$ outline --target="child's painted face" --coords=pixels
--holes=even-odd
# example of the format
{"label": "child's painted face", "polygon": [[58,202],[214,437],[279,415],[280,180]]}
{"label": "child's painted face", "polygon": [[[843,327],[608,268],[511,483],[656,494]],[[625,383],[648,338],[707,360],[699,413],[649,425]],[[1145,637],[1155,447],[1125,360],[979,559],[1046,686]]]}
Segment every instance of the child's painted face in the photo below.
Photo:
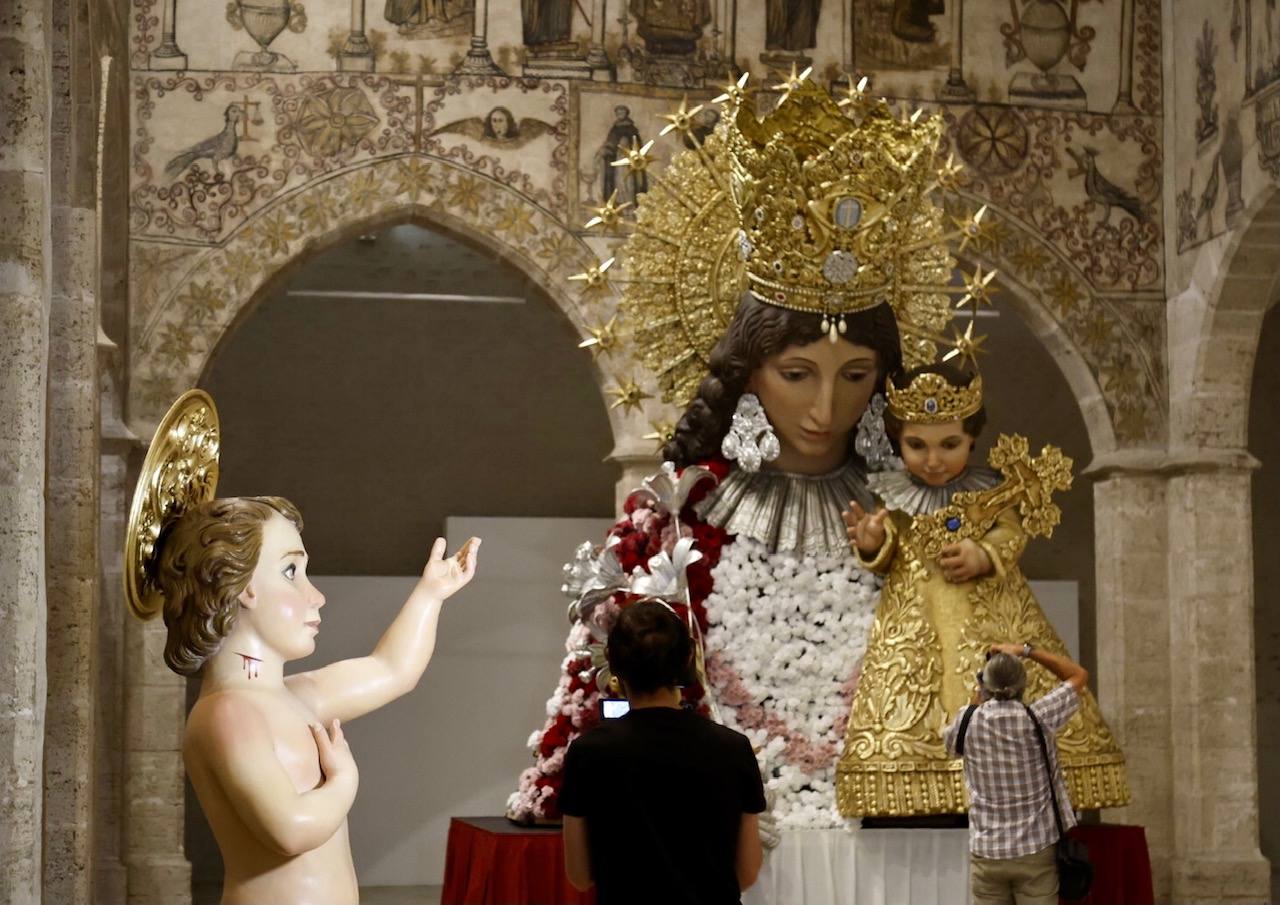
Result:
{"label": "child's painted face", "polygon": [[310,581],[306,572],[308,558],[296,526],[275,512],[263,525],[259,558],[248,588],[241,596],[242,610],[239,618],[247,620],[266,645],[286,661],[303,658],[313,652],[320,621],[319,609],[325,605],[325,597]]}
{"label": "child's painted face", "polygon": [[974,438],[963,430],[963,421],[957,421],[939,424],[903,424],[900,440],[900,452],[906,468],[910,473],[930,486],[943,486],[961,474],[966,467],[973,448]]}

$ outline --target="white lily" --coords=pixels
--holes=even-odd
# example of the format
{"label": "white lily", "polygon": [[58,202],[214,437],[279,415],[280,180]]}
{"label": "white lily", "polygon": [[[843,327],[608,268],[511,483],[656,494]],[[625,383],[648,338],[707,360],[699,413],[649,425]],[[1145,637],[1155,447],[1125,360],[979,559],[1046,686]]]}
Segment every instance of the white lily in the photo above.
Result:
{"label": "white lily", "polygon": [[688,466],[677,477],[676,466],[671,462],[664,462],[659,472],[644,479],[642,487],[632,491],[631,498],[639,497],[649,502],[654,509],[662,513],[668,513],[677,518],[689,496],[697,485],[706,479],[718,480],[712,471],[702,466],[692,465]]}
{"label": "white lily", "polygon": [[633,571],[630,584],[631,592],[638,595],[657,597],[670,600],[685,600],[688,588],[687,568],[702,558],[702,554],[695,549],[693,538],[685,537],[678,541],[671,552],[664,551],[648,559],[648,573],[638,567]]}

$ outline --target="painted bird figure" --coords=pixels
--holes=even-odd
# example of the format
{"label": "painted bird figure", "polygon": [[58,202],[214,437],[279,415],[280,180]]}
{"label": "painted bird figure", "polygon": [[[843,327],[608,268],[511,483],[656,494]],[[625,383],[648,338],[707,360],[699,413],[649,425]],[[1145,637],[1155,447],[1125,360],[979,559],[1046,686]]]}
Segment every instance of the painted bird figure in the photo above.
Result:
{"label": "painted bird figure", "polygon": [[224,160],[235,154],[238,147],[237,130],[244,114],[240,104],[229,104],[224,113],[224,127],[219,133],[201,141],[172,158],[165,167],[165,172],[168,177],[175,178],[194,162],[204,158],[209,159],[215,169]]}
{"label": "painted bird figure", "polygon": [[1084,146],[1084,157],[1074,148],[1069,146],[1065,149],[1074,158],[1079,169],[1068,172],[1069,178],[1083,173],[1085,180],[1085,190],[1087,198],[1105,207],[1103,223],[1109,223],[1112,206],[1119,206],[1140,222],[1146,219],[1145,207],[1141,201],[1110,181],[1098,171],[1096,160],[1099,151],[1091,147]]}

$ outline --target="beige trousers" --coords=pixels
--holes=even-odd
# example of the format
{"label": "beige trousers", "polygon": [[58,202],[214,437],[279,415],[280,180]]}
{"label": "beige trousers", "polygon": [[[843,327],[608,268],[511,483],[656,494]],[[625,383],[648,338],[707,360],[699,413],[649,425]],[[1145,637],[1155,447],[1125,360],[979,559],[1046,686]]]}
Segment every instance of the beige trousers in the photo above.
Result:
{"label": "beige trousers", "polygon": [[1004,859],[986,858],[971,854],[970,881],[972,905],[1057,905],[1059,884],[1055,859],[1055,846],[1051,845],[1041,850],[1027,855]]}

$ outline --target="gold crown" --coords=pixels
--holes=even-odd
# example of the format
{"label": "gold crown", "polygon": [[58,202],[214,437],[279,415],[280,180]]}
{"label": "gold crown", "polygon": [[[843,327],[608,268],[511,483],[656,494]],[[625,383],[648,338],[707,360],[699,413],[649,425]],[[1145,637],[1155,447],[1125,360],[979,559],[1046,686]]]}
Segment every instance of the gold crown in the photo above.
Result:
{"label": "gold crown", "polygon": [[[993,273],[978,271],[954,286],[950,242],[958,239],[960,249],[985,237],[984,207],[968,218],[948,217],[932,196],[936,189],[954,190],[959,166],[934,156],[944,128],[941,116],[895,116],[884,98],[874,100],[865,93],[866,79],[849,89],[849,97],[836,103],[821,86],[794,72],[781,83],[782,98],[771,113],[757,120],[745,74],[712,103],[725,103],[725,113],[709,136],[696,128],[703,108],[683,100],[659,135],[677,132],[688,149],[677,153],[661,173],[650,167],[652,140],[612,164],[646,176],[649,188],[633,204],[607,199],[584,228],[619,231],[633,215],[635,224],[618,255],[624,266],[609,273],[613,256],[568,278],[592,290],[621,283],[620,313],[635,357],[655,376],[665,401],[686,404],[706,374],[711,351],[730,323],[746,288],[766,304],[820,314],[833,342],[845,328],[844,315],[887,302],[893,309],[906,368],[930,364],[942,345],[953,349],[946,357],[974,358],[983,340],[968,330],[948,338],[941,334],[953,317],[952,295],[964,295],[955,308],[989,302]],[[605,324],[584,345],[603,351]]]}
{"label": "gold crown", "polygon": [[889,413],[902,422],[917,424],[930,424],[947,423],[961,420],[977,412],[982,407],[982,377],[976,374],[967,387],[952,386],[943,375],[927,371],[916,376],[905,389],[897,389],[892,379],[885,381]]}
{"label": "gold crown", "polygon": [[933,156],[945,126],[940,116],[894,117],[886,101],[863,103],[851,120],[822,87],[806,79],[796,79],[775,111],[758,120],[747,105],[739,105],[728,126],[729,184],[739,223],[738,243],[750,288],[760,300],[782,307],[824,314],[833,323],[842,315],[888,302],[908,334],[936,336],[951,318],[947,287],[955,262],[951,258],[944,212],[929,196],[938,185],[938,168]]}

